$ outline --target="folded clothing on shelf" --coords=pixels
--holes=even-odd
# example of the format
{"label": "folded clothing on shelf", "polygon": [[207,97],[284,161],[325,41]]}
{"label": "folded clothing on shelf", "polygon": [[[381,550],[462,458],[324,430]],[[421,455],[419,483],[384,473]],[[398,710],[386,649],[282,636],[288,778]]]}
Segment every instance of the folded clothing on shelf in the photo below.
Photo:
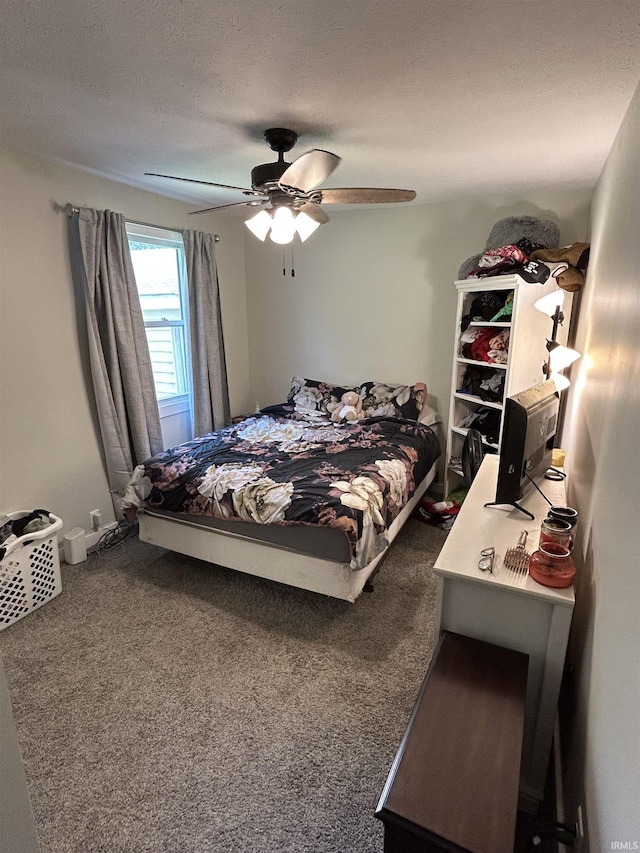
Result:
{"label": "folded clothing on shelf", "polygon": [[505,378],[503,370],[491,370],[490,368],[476,367],[468,364],[463,375],[460,387],[458,389],[459,392],[472,395],[489,402],[501,402],[504,394],[504,386]]}
{"label": "folded clothing on shelf", "polygon": [[469,328],[460,335],[460,356],[477,361],[485,361],[489,363],[506,363],[508,359],[508,353],[510,333],[510,329],[480,328]]}
{"label": "folded clothing on shelf", "polygon": [[458,422],[457,426],[461,428],[473,428],[478,430],[486,441],[493,444],[498,444],[501,419],[499,410],[484,406],[479,406],[477,410],[467,415]]}

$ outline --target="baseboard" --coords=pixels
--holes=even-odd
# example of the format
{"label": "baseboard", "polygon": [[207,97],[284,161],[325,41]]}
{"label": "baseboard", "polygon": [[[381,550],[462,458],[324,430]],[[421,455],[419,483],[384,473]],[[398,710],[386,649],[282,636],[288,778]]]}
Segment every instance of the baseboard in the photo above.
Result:
{"label": "baseboard", "polygon": [[[554,727],[553,752],[554,780],[555,784],[556,804],[556,819],[559,824],[564,824],[565,820],[564,794],[562,766],[562,756],[560,742],[560,728],[557,714]],[[558,853],[569,853],[567,846],[561,842],[557,844]]]}
{"label": "baseboard", "polygon": [[[575,836],[572,843],[565,844],[560,841],[558,843],[558,853],[589,853],[590,847],[585,808],[586,798],[583,792],[582,801],[577,807],[575,818],[567,828],[569,832],[574,832]],[[553,756],[555,776],[556,804],[556,816],[558,824],[566,826],[566,815],[565,808],[562,763],[562,752],[560,736],[560,727],[558,717],[556,717],[554,733],[554,745]]]}

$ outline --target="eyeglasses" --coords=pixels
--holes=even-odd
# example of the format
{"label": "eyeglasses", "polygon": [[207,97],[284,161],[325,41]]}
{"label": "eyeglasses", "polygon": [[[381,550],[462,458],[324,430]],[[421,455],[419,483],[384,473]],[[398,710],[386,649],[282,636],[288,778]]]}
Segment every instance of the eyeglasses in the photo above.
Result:
{"label": "eyeglasses", "polygon": [[481,558],[478,563],[478,568],[480,571],[493,573],[493,566],[495,554],[495,547],[481,550]]}

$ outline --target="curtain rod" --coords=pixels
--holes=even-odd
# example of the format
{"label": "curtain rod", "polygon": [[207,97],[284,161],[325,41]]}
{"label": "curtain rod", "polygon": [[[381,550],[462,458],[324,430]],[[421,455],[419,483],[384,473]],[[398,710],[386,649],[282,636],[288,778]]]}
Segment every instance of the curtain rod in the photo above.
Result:
{"label": "curtain rod", "polygon": [[[165,228],[165,230],[170,230],[181,233],[188,229],[178,228],[168,228],[165,226],[159,226],[156,224],[141,222],[127,219],[127,221],[134,225],[139,225],[152,228]],[[79,208],[69,203],[62,205],[56,205],[58,209],[62,210],[70,217],[79,212]],[[220,236],[217,234],[212,234],[215,243],[220,242]]]}

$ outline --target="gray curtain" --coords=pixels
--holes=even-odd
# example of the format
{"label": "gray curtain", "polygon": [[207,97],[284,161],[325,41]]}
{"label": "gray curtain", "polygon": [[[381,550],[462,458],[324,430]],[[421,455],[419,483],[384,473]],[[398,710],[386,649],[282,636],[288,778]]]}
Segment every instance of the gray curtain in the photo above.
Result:
{"label": "gray curtain", "polygon": [[221,428],[230,422],[230,412],[228,386],[222,326],[219,288],[215,255],[215,241],[213,235],[192,231],[183,231],[183,237],[187,269],[193,390],[193,429],[196,436]]}
{"label": "gray curtain", "polygon": [[114,212],[81,208],[70,224],[77,224],[82,261],[90,366],[109,484],[117,518],[121,515],[120,496],[136,465],[164,449],[151,363],[140,304],[130,256],[124,216]]}

